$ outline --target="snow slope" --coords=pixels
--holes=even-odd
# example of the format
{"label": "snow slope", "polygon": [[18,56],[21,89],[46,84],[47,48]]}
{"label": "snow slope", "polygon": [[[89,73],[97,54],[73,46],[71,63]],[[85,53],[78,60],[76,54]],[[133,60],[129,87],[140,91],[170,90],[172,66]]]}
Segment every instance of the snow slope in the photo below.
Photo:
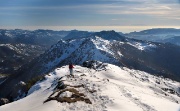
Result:
{"label": "snow slope", "polygon": [[156,45],[151,43],[144,43],[132,41],[130,41],[126,43],[134,47],[135,47],[140,50],[151,50],[152,48],[156,48]]}
{"label": "snow slope", "polygon": [[[95,70],[86,68],[79,66],[75,66],[74,73],[75,77],[68,77],[68,66],[64,66],[56,69],[52,72],[45,76],[45,79],[36,83],[29,91],[27,97],[6,105],[0,107],[0,111],[180,111],[180,98],[177,93],[180,93],[180,83],[176,82],[169,79],[164,79],[159,77],[153,76],[141,71],[136,70],[132,70],[124,67],[123,68],[110,64],[106,64],[105,70]],[[55,97],[59,92],[68,88],[73,89],[82,94],[82,98],[88,98],[85,100],[90,100],[90,102],[85,101],[80,101],[72,103],[62,102],[58,102],[55,100],[51,100],[44,103],[49,97]],[[67,86],[65,89],[58,90],[54,90],[59,80],[63,81]],[[73,93],[68,89],[59,95],[59,98],[67,97],[72,97]],[[162,90],[163,88],[172,89],[175,93],[170,94],[169,90]]]}

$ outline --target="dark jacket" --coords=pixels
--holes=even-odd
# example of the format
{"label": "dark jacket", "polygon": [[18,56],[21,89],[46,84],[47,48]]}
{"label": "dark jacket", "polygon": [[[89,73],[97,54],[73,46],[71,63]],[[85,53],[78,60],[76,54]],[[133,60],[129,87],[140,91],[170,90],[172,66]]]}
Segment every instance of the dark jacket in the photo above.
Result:
{"label": "dark jacket", "polygon": [[70,69],[74,68],[73,64],[69,64],[69,69]]}

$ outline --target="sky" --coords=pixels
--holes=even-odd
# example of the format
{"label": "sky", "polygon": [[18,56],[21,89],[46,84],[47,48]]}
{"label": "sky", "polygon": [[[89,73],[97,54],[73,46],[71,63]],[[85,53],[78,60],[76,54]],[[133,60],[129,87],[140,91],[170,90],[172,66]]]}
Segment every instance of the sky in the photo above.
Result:
{"label": "sky", "polygon": [[0,28],[17,28],[32,29],[36,29],[40,28],[42,29],[65,30],[73,29],[88,30],[115,30],[125,32],[135,31],[144,29],[149,28],[180,28],[180,0],[0,0]]}

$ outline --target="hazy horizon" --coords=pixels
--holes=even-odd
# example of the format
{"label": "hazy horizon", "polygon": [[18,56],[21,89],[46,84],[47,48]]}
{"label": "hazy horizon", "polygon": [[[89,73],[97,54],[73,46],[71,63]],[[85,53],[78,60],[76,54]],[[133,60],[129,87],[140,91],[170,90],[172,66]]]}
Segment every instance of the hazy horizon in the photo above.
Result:
{"label": "hazy horizon", "polygon": [[63,30],[67,31],[72,30],[89,31],[95,31],[93,32],[98,31],[109,30],[113,30],[117,32],[127,33],[137,31],[137,32],[139,31],[151,29],[160,28],[169,28],[180,29],[180,25],[179,27],[177,26],[28,26],[14,27],[16,26],[12,27],[4,26],[5,27],[1,27],[0,29],[7,29],[12,30],[16,29],[29,30],[36,30],[40,29],[47,30],[52,30],[59,31]]}

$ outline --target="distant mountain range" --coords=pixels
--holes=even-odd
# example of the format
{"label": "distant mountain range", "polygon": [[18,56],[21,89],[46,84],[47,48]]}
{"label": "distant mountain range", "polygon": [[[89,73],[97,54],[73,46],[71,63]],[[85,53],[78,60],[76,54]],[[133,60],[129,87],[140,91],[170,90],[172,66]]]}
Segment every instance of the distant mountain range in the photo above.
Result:
{"label": "distant mountain range", "polygon": [[[15,72],[17,73],[11,76],[6,80],[0,84],[0,97],[9,97],[13,95],[13,98],[17,98],[18,95],[14,95],[13,86],[17,84],[21,81],[27,82],[32,79],[43,75],[48,73],[54,69],[61,66],[69,64],[71,62],[75,64],[80,65],[87,60],[97,60],[99,61],[133,69],[145,71],[152,74],[165,77],[170,78],[174,80],[180,81],[179,69],[180,65],[180,61],[179,57],[180,53],[180,47],[176,45],[152,42],[127,38],[119,34],[114,31],[103,31],[95,33],[82,32],[78,32],[79,34],[84,33],[84,35],[79,38],[77,33],[74,37],[70,32],[71,36],[68,40],[60,40],[57,44],[52,45],[50,49],[45,51],[45,53],[34,59],[29,63],[23,66]],[[85,36],[87,33],[87,37]]]}
{"label": "distant mountain range", "polygon": [[180,46],[180,36],[175,36],[170,38],[169,38],[159,41],[161,42],[174,44]]}
{"label": "distant mountain range", "polygon": [[130,38],[132,38],[140,40],[144,40],[156,42],[165,43],[170,43],[176,45],[180,45],[179,36],[180,38],[180,29],[166,28],[159,28],[155,29],[151,29],[145,30],[138,32],[132,32],[124,35]]}
{"label": "distant mountain range", "polygon": [[57,43],[57,41],[58,41],[64,37],[68,34],[69,34],[69,31],[60,31],[44,30],[39,30],[41,29],[33,31],[17,29],[13,30],[6,30],[0,29],[0,43],[17,43],[15,44],[20,43],[25,44],[42,45],[51,46],[53,44]]}
{"label": "distant mountain range", "polygon": [[61,39],[68,34],[69,34],[69,31],[61,31],[43,30],[38,30],[32,31],[16,29],[14,30],[10,30],[0,29],[0,74],[12,74],[17,70],[23,65],[30,62],[33,59],[40,55],[40,54],[44,53],[44,51],[50,48],[50,46],[56,43]]}
{"label": "distant mountain range", "polygon": [[44,53],[44,51],[48,48],[37,45],[23,44],[0,44],[0,74],[14,74],[16,70],[17,70],[23,65],[28,63],[33,59],[40,55],[40,54]]}

